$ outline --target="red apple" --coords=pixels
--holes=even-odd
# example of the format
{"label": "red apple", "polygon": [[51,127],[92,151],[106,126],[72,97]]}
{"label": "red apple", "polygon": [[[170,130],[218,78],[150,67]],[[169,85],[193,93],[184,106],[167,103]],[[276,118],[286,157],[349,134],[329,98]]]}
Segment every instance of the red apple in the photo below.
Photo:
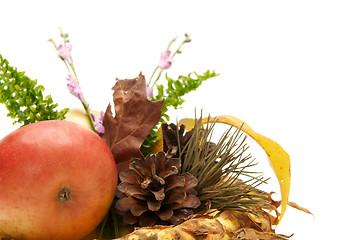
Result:
{"label": "red apple", "polygon": [[115,162],[111,152],[106,144],[97,134],[73,122],[57,120],[29,124],[11,133],[0,141],[0,237],[19,239],[56,240],[60,239],[69,240],[80,239],[90,233],[101,221],[107,212],[113,200],[117,184],[117,171]]}

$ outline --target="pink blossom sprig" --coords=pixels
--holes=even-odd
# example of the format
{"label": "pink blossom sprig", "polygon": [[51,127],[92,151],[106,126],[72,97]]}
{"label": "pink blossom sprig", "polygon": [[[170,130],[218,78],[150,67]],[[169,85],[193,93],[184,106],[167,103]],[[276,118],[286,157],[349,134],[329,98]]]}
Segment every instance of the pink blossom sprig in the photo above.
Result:
{"label": "pink blossom sprig", "polygon": [[104,113],[105,115],[104,111],[101,111],[100,115],[98,119],[93,115],[95,114],[91,114],[92,118],[95,123],[95,130],[99,133],[104,133],[105,131],[105,129],[103,125]]}
{"label": "pink blossom sprig", "polygon": [[104,133],[104,128],[102,124],[102,117],[97,120],[90,112],[89,104],[85,100],[83,93],[80,87],[79,81],[75,71],[73,60],[71,55],[72,45],[68,39],[68,35],[61,33],[61,37],[64,39],[64,43],[57,46],[53,40],[49,39],[50,42],[52,42],[57,50],[59,58],[64,62],[69,72],[68,74],[67,81],[68,81],[67,86],[68,89],[71,94],[76,97],[80,100],[86,112],[88,118],[91,125],[92,130],[98,133]]}
{"label": "pink blossom sprig", "polygon": [[148,99],[150,100],[152,98],[153,94],[153,88],[150,87],[149,84],[146,84],[146,94]]}
{"label": "pink blossom sprig", "polygon": [[72,44],[68,42],[61,44],[57,47],[58,55],[59,57],[69,64],[72,64],[71,52],[72,48]]}
{"label": "pink blossom sprig", "polygon": [[[174,61],[174,56],[181,53],[181,47],[186,43],[191,42],[190,36],[189,34],[185,34],[185,38],[174,53],[171,55],[172,52],[170,50],[171,45],[177,40],[177,37],[173,38],[168,45],[166,51],[161,53],[159,63],[153,72],[151,76],[149,81],[149,85],[151,89],[155,86],[156,83],[159,79],[163,71],[169,69]],[[154,75],[159,68],[159,72],[157,77],[153,84],[151,85],[151,82]]]}
{"label": "pink blossom sprig", "polygon": [[171,55],[171,51],[169,50],[164,51],[166,52],[161,53],[160,60],[159,64],[158,65],[160,73],[167,69],[169,69],[174,61],[174,59],[169,55]]}
{"label": "pink blossom sprig", "polygon": [[69,73],[67,78],[68,84],[67,82],[67,87],[70,93],[74,96],[78,98],[81,102],[85,101],[82,91],[78,82],[74,76],[73,74]]}

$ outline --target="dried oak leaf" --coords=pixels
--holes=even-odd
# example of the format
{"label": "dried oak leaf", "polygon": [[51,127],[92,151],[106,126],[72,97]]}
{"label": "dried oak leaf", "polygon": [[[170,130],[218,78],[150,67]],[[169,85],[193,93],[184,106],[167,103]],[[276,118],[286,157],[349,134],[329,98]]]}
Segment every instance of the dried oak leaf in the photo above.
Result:
{"label": "dried oak leaf", "polygon": [[145,138],[160,120],[163,101],[159,101],[155,102],[148,100],[146,93],[146,84],[145,77],[140,73],[138,77],[133,79],[126,79],[122,80],[116,79],[116,83],[112,89],[114,91],[113,96],[115,116],[113,116],[110,103],[108,106],[104,116],[103,123],[105,131],[101,136],[110,148],[116,161],[118,172],[124,171],[129,169],[129,163],[131,158],[136,157],[141,157],[142,155],[140,148]]}

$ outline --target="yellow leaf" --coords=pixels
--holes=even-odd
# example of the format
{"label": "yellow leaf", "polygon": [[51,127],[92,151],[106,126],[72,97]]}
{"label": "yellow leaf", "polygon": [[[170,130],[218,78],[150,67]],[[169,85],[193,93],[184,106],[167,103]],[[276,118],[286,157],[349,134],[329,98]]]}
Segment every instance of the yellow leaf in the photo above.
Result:
{"label": "yellow leaf", "polygon": [[150,150],[154,153],[159,153],[157,152],[163,151],[163,142],[162,131],[161,127],[160,127],[157,132],[157,135],[160,136],[160,139],[156,141],[156,143],[152,146]]}
{"label": "yellow leaf", "polygon": [[[65,116],[65,120],[70,121],[77,123],[86,128],[92,130],[90,122],[85,110],[80,108],[71,108],[69,110]],[[91,113],[97,118],[99,118],[100,114],[100,111],[92,110],[91,109]]]}
{"label": "yellow leaf", "polygon": [[[184,125],[186,130],[189,131],[193,129],[195,124],[195,119],[189,118],[185,118],[181,119],[178,123],[179,126],[183,124]],[[202,125],[203,123],[203,118],[202,120]]]}
{"label": "yellow leaf", "polygon": [[[240,129],[251,137],[263,148],[267,155],[269,159],[269,163],[273,170],[279,182],[282,199],[281,202],[281,213],[279,218],[278,223],[280,222],[286,210],[289,196],[291,176],[290,171],[290,158],[288,154],[279,144],[268,138],[256,132],[247,124],[243,121],[235,117],[227,115],[223,115],[215,118],[202,118],[202,124],[209,122],[215,121],[218,123],[222,123],[230,125]],[[192,129],[194,125],[194,119],[187,118],[180,120],[179,124],[184,124],[187,130]]]}
{"label": "yellow leaf", "polygon": [[299,206],[297,203],[293,202],[288,202],[288,205],[298,210],[305,212],[305,213],[313,215],[312,212],[311,212],[306,208]]}

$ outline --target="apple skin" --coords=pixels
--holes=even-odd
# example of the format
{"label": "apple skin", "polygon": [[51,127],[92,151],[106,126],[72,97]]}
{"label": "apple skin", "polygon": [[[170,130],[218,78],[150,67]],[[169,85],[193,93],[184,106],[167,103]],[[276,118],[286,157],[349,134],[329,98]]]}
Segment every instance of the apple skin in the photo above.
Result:
{"label": "apple skin", "polygon": [[112,153],[104,141],[95,133],[75,123],[62,120],[50,120],[27,125],[16,130],[0,140],[0,236],[19,240],[24,239],[30,240],[34,239],[41,240],[75,240],[80,239],[96,228],[106,214],[114,198],[117,184],[117,169]]}

